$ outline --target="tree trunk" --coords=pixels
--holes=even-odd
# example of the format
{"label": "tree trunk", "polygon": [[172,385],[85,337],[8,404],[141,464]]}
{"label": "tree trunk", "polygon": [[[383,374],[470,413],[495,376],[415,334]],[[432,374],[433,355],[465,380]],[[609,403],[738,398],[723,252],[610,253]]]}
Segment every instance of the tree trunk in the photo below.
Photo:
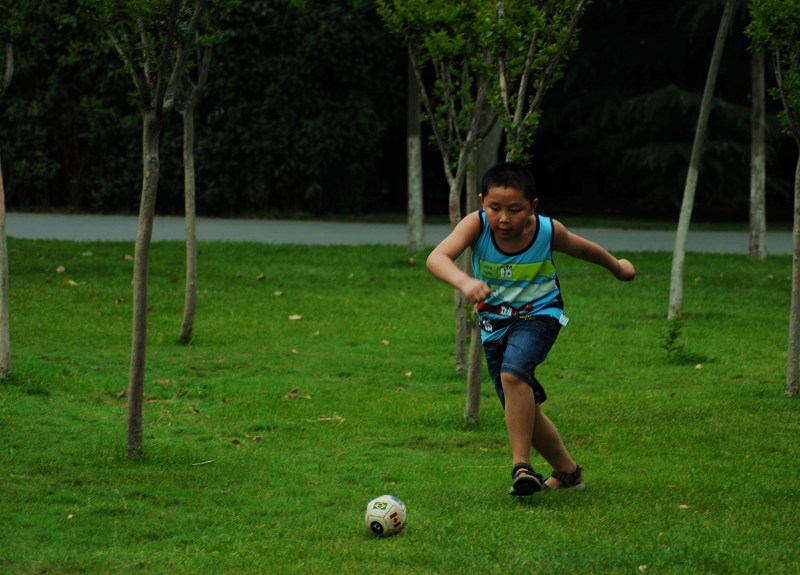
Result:
{"label": "tree trunk", "polygon": [[[467,359],[467,347],[468,331],[467,324],[468,320],[467,315],[467,309],[468,301],[459,290],[454,289],[454,322],[455,336],[454,345],[455,370],[458,375],[464,375],[467,371],[468,360]],[[463,269],[466,257],[463,255],[455,262]]]}
{"label": "tree trunk", "polygon": [[196,310],[197,292],[197,253],[195,191],[196,186],[194,158],[194,114],[195,104],[192,97],[182,112],[184,141],[183,143],[184,183],[185,207],[186,250],[186,282],[184,310],[179,342],[185,344],[191,341]]}
{"label": "tree trunk", "polygon": [[767,255],[766,228],[765,180],[766,164],[765,139],[765,99],[766,95],[764,54],[759,51],[754,51],[751,56],[752,109],[751,122],[751,170],[750,193],[749,240],[748,254],[751,259],[765,259]]}
{"label": "tree trunk", "polygon": [[9,317],[8,260],[6,238],[6,216],[2,168],[0,164],[0,379],[5,379],[11,375],[11,363]]}
{"label": "tree trunk", "polygon": [[[8,275],[8,261],[6,237],[6,216],[4,187],[1,161],[0,164],[0,379],[7,379],[11,373],[11,356]],[[2,91],[7,90],[11,83],[14,71],[14,57],[13,44],[8,40],[5,44],[5,70],[3,76]]]}
{"label": "tree trunk", "polygon": [[135,249],[133,281],[133,304],[132,341],[128,404],[127,455],[131,459],[143,457],[143,406],[145,361],[146,353],[148,301],[147,293],[148,283],[148,262],[152,233],[159,173],[159,142],[161,121],[156,112],[143,112],[143,170],[142,191]]}
{"label": "tree trunk", "polygon": [[695,133],[676,234],[672,265],[668,317],[670,321],[680,319],[683,311],[683,275],[687,240],[701,160],[716,81],[726,39],[734,13],[735,0],[727,0],[718,30],[708,71]]}
{"label": "tree trunk", "polygon": [[[465,328],[469,333],[469,347],[467,377],[467,395],[464,415],[466,427],[476,427],[479,422],[481,379],[483,364],[481,334],[474,306],[471,306],[471,313],[467,313]],[[467,174],[466,183],[466,211],[470,213],[478,209],[479,150],[473,150],[470,155],[470,164],[471,168]],[[464,269],[471,277],[473,274],[472,257],[472,249],[466,249],[464,261]]]}
{"label": "tree trunk", "polygon": [[794,190],[793,248],[792,281],[787,355],[787,362],[785,396],[789,397],[798,395],[798,364],[800,360],[800,139],[797,139],[798,155],[795,173]]}
{"label": "tree trunk", "polygon": [[10,41],[6,41],[5,46],[5,67],[2,86],[3,92],[10,86],[14,72],[14,54],[13,43]]}
{"label": "tree trunk", "polygon": [[413,251],[422,251],[425,247],[423,193],[422,150],[420,115],[420,99],[419,90],[413,68],[413,64],[409,57],[408,66],[407,93],[407,146],[408,226],[408,250]]}
{"label": "tree trunk", "polygon": [[[460,290],[454,288],[454,317],[455,337],[454,346],[455,370],[457,374],[464,375],[467,370],[467,307],[469,303]],[[461,219],[461,209],[460,194],[463,187],[465,176],[465,172],[459,169],[457,174],[464,174],[449,178],[450,187],[449,196],[449,216],[452,229],[456,226]],[[466,252],[457,259],[456,264],[465,270]]]}
{"label": "tree trunk", "polygon": [[478,148],[478,155],[476,167],[476,175],[477,179],[476,194],[480,192],[480,183],[483,175],[490,168],[498,162],[503,139],[504,131],[500,122],[497,120],[484,139],[482,139]]}

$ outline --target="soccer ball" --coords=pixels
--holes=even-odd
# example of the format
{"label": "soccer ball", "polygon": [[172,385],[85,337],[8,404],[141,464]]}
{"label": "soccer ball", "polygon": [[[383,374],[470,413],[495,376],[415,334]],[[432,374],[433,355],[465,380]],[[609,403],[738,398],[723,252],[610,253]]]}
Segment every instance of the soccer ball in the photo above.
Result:
{"label": "soccer ball", "polygon": [[367,505],[365,516],[365,522],[368,529],[373,533],[379,536],[384,536],[393,535],[399,533],[405,526],[407,513],[405,504],[394,496],[390,495],[383,495],[370,501]]}

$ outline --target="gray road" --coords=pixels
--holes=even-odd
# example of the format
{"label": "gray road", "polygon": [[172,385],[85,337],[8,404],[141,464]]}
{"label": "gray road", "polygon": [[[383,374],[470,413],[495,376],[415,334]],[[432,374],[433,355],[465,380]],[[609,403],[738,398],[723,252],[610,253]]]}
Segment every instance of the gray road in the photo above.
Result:
{"label": "gray road", "polygon": [[[218,241],[303,244],[310,245],[407,244],[407,232],[404,224],[266,220],[252,220],[209,218],[197,218],[198,241]],[[111,216],[9,213],[6,217],[6,232],[9,237],[33,239],[56,239],[78,241],[135,241],[137,224],[136,216]],[[574,228],[575,232],[602,245],[611,251],[673,251],[675,232],[657,230],[651,231],[618,229]],[[688,250],[698,252],[731,253],[747,254],[747,232],[716,232],[690,231]],[[181,240],[185,238],[183,218],[156,216],[152,241]],[[767,246],[770,254],[791,254],[791,234],[787,232],[768,233]],[[425,231],[426,243],[433,245],[445,237],[449,229],[448,225],[427,225]]]}

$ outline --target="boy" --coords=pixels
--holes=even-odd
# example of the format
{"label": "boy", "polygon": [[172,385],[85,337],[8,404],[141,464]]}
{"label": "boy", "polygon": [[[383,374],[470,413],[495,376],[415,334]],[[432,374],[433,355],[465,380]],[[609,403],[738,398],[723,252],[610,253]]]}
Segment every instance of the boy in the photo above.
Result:
{"label": "boy", "polygon": [[[546,399],[545,391],[535,377],[535,367],[544,361],[562,326],[567,323],[552,254],[556,250],[604,267],[622,281],[632,281],[635,276],[635,268],[628,260],[616,258],[599,245],[570,232],[560,222],[534,213],[538,203],[533,176],[526,168],[510,163],[500,163],[489,169],[483,179],[479,198],[483,208],[465,216],[427,258],[427,268],[434,276],[460,290],[477,308],[487,366],[505,413],[505,418],[513,460],[511,495],[528,496],[543,489],[584,489],[582,467],[572,459],[554,425],[541,410],[540,406]],[[531,445],[553,467],[553,473],[546,479],[531,467]],[[472,262],[475,277],[469,277],[454,262],[469,246],[473,249]]]}

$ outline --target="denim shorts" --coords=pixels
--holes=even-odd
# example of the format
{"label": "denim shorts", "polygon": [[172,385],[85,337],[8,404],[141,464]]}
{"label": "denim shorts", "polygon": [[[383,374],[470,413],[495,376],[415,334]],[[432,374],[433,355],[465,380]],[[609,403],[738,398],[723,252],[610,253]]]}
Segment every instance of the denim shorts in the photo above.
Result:
{"label": "denim shorts", "polygon": [[561,325],[556,318],[549,316],[535,316],[525,319],[520,319],[512,323],[502,338],[485,342],[483,346],[489,373],[495,385],[495,389],[501,404],[505,407],[505,399],[501,381],[501,372],[508,372],[527,382],[533,390],[536,403],[541,404],[548,398],[544,389],[535,377],[535,368],[545,360],[560,331]]}

